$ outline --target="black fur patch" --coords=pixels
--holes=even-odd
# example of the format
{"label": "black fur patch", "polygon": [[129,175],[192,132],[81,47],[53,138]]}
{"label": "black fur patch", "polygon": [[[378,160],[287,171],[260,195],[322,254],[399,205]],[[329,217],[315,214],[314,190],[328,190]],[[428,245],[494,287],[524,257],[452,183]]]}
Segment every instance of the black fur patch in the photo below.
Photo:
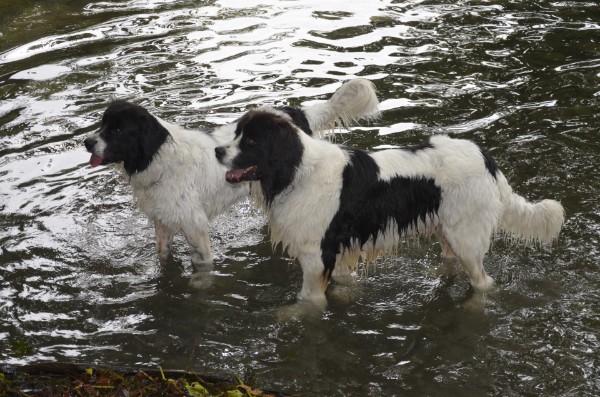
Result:
{"label": "black fur patch", "polygon": [[277,107],[276,109],[285,113],[289,115],[295,125],[304,131],[308,135],[312,136],[313,132],[310,127],[309,123],[304,113],[301,109],[289,106],[283,106],[281,107]]}
{"label": "black fur patch", "polygon": [[239,145],[240,152],[232,161],[233,168],[240,169],[257,166],[257,176],[261,184],[262,190],[268,206],[272,203],[273,199],[293,182],[296,171],[300,164],[303,153],[303,147],[298,136],[297,131],[288,119],[268,112],[258,111],[250,111],[239,120],[236,130],[236,137],[243,134]]}
{"label": "black fur patch", "polygon": [[145,170],[169,135],[168,131],[143,107],[124,101],[115,101],[109,105],[102,118],[102,123],[99,134],[106,143],[105,156],[109,162],[118,162],[123,161],[125,169],[129,175]]}
{"label": "black fur patch", "polygon": [[480,150],[484,160],[485,166],[489,173],[496,179],[499,171],[497,164],[491,155],[487,150],[480,148]]}
{"label": "black fur patch", "polygon": [[423,177],[419,178],[397,177],[387,181],[378,180],[379,167],[367,153],[357,150],[349,150],[351,161],[343,170],[343,183],[338,211],[334,216],[321,242],[322,258],[325,267],[324,274],[329,278],[334,269],[337,255],[342,251],[340,247],[349,248],[352,240],[358,240],[361,246],[371,239],[375,242],[381,233],[386,230],[390,221],[395,221],[400,235],[405,234],[408,229],[417,225],[418,220],[424,221],[437,213],[441,199],[441,188],[435,184],[434,180]]}

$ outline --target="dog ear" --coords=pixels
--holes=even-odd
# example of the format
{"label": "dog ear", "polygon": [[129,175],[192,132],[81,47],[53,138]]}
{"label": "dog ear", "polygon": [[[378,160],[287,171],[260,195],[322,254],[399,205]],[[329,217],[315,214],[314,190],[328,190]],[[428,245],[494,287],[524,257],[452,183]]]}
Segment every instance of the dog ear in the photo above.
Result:
{"label": "dog ear", "polygon": [[276,195],[280,193],[285,189],[293,182],[296,172],[302,161],[303,147],[299,135],[299,130],[287,119],[270,113],[255,114],[245,127],[250,131],[254,131],[262,137],[263,147],[265,158],[263,159],[264,165],[259,167],[262,175],[261,182],[262,190],[268,205],[272,202]]}
{"label": "dog ear", "polygon": [[313,132],[310,127],[310,125],[303,110],[290,106],[282,106],[276,108],[276,109],[285,113],[292,119],[293,123],[305,133],[310,136],[312,136]]}
{"label": "dog ear", "polygon": [[134,152],[130,154],[125,162],[124,166],[129,175],[145,170],[149,165],[160,148],[165,141],[169,134],[167,130],[160,124],[158,120],[145,110],[139,113],[135,118],[135,122],[137,127],[136,136],[134,138],[136,141]]}

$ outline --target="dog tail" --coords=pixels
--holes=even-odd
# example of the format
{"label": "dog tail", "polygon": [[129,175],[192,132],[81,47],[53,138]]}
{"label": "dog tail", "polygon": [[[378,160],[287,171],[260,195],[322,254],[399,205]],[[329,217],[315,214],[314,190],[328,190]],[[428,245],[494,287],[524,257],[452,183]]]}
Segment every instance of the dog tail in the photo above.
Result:
{"label": "dog tail", "polygon": [[321,135],[320,131],[332,130],[337,126],[347,127],[362,118],[376,118],[379,114],[379,103],[374,84],[370,81],[362,78],[358,78],[347,81],[339,88],[336,91],[328,101],[303,108],[305,114],[311,129]]}
{"label": "dog tail", "polygon": [[521,196],[513,192],[505,177],[499,172],[497,176],[501,194],[501,200],[504,204],[504,211],[500,220],[500,229],[517,238],[522,240],[543,243],[551,243],[557,238],[564,222],[564,208],[559,202],[549,199],[545,199],[535,203],[529,202]]}

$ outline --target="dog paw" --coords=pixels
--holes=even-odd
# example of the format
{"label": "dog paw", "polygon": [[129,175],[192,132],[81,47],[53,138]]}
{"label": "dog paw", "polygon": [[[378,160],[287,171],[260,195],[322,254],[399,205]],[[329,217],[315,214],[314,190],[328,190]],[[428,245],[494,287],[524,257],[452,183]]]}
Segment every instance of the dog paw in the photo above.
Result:
{"label": "dog paw", "polygon": [[326,307],[327,303],[325,297],[321,300],[300,300],[293,304],[281,307],[276,310],[276,321],[280,323],[285,323],[295,321],[300,321],[312,318],[321,317]]}
{"label": "dog paw", "polygon": [[200,290],[207,289],[212,286],[214,282],[215,276],[213,272],[213,268],[212,263],[208,263],[202,264],[192,263],[193,271],[188,282],[189,286],[195,289]]}

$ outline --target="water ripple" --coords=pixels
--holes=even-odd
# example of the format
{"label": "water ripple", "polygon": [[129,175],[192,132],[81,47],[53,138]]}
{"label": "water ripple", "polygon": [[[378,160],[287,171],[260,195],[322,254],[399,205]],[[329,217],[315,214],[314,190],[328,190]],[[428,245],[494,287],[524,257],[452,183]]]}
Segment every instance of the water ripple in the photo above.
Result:
{"label": "water ripple", "polygon": [[[208,372],[257,373],[262,384],[296,394],[340,396],[349,395],[437,395],[460,389],[464,395],[597,395],[600,364],[594,354],[599,348],[598,286],[598,151],[600,64],[597,41],[600,13],[595,2],[558,1],[548,2],[466,1],[435,3],[420,0],[340,3],[332,0],[104,1],[49,3],[26,0],[8,3],[0,21],[0,361],[11,365],[50,360],[135,365],[162,365]],[[358,76],[372,79],[380,93],[382,118],[361,124],[339,138],[342,143],[374,150],[411,145],[434,133],[448,133],[470,139],[487,148],[517,191],[531,199],[557,198],[566,206],[568,220],[560,240],[551,248],[533,249],[496,240],[484,263],[499,285],[480,311],[467,310],[471,291],[465,277],[441,266],[437,244],[424,241],[403,247],[398,258],[384,259],[362,276],[355,289],[332,285],[326,311],[301,321],[277,322],[277,309],[295,302],[302,275],[297,265],[268,243],[266,217],[246,200],[211,222],[211,236],[216,259],[211,288],[195,290],[187,244],[176,237],[173,257],[159,262],[154,253],[153,228],[135,207],[129,187],[108,168],[89,169],[81,139],[96,128],[106,104],[116,98],[134,100],[165,119],[192,128],[207,128],[237,119],[242,111],[258,104],[310,104],[327,98],[343,81]]]}

